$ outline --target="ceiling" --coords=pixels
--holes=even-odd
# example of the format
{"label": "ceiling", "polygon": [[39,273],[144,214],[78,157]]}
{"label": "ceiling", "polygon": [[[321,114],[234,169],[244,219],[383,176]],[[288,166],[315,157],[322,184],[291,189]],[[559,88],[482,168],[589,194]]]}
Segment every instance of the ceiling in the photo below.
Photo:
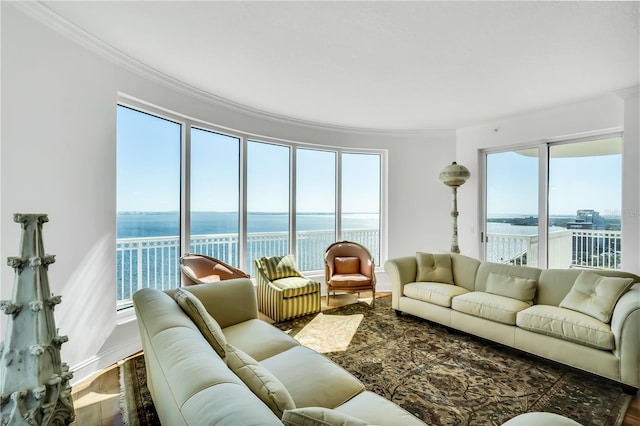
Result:
{"label": "ceiling", "polygon": [[639,2],[559,2],[311,1],[258,2],[184,1],[45,1],[43,5],[81,29],[128,56],[164,74],[217,97],[268,113],[315,123],[356,128],[395,130],[423,130],[459,128],[561,104],[579,101],[639,85]]}

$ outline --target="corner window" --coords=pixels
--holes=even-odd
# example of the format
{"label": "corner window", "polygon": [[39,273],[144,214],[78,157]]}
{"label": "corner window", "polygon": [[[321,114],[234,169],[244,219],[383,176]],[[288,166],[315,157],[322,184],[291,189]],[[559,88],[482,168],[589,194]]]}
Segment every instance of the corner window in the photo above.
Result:
{"label": "corner window", "polygon": [[127,106],[117,105],[117,272],[117,305],[119,309],[132,307],[131,297],[139,288],[150,287],[164,290],[182,285],[178,259],[186,253],[202,254],[219,259],[252,275],[254,258],[293,253],[302,272],[322,274],[324,269],[323,255],[328,246],[337,240],[351,240],[365,245],[373,254],[378,265],[382,263],[381,202],[383,152],[348,150],[324,146],[316,148],[306,144],[257,137],[225,129],[127,100]]}

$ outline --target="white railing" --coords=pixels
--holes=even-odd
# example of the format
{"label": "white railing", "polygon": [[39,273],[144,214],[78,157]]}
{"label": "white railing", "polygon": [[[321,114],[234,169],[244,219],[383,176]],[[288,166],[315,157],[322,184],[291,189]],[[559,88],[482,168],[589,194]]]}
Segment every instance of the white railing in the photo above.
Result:
{"label": "white railing", "polygon": [[[179,236],[173,237],[157,237],[116,239],[117,286],[117,305],[119,309],[131,306],[131,295],[141,288],[156,288],[162,290],[178,287],[180,280],[179,262],[180,254]],[[331,231],[298,231],[297,236],[297,260],[299,268],[304,271],[324,270],[323,254],[327,247],[335,241],[335,233]],[[238,265],[239,242],[237,234],[193,235],[190,244],[190,252],[211,256],[235,266]],[[253,275],[253,259],[264,256],[283,255],[289,253],[289,234],[284,232],[247,233],[247,263],[246,268],[239,267]],[[359,242],[371,250],[375,260],[379,263],[379,232],[373,229],[343,231],[343,239]]]}
{"label": "white railing", "polygon": [[[549,233],[548,240],[548,268],[580,267],[606,269],[620,269],[621,231],[589,230],[563,230]],[[488,261],[518,265],[538,266],[538,235],[487,234],[486,257]]]}

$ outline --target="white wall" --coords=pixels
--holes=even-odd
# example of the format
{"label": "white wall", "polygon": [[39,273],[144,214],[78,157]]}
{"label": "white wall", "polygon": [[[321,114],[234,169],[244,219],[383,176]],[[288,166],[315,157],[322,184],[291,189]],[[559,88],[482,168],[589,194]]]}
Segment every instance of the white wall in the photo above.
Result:
{"label": "white wall", "polygon": [[560,106],[524,115],[507,118],[475,127],[459,129],[457,133],[457,161],[469,168],[473,177],[461,188],[459,200],[460,220],[460,245],[463,253],[475,257],[480,257],[481,208],[481,182],[479,178],[479,151],[485,149],[535,143],[563,137],[571,137],[625,128],[624,140],[622,208],[624,213],[622,218],[623,234],[623,268],[631,272],[640,273],[638,240],[639,220],[638,209],[639,191],[638,165],[639,153],[637,90],[635,97],[630,96],[625,109],[625,101],[619,96],[612,94],[573,104]]}
{"label": "white wall", "polygon": [[[171,87],[125,65],[119,65],[71,40],[6,2],[1,2],[2,118],[0,160],[0,210],[1,258],[17,255],[21,228],[11,220],[14,212],[48,213],[50,222],[44,225],[44,248],[58,259],[48,270],[52,293],[62,295],[63,303],[56,308],[56,326],[71,340],[62,347],[62,358],[75,371],[74,383],[136,350],[140,346],[135,321],[117,325],[115,306],[116,170],[116,104],[119,92],[219,125],[267,136],[335,146],[388,149],[388,257],[395,257],[421,250],[443,250],[449,247],[450,230],[440,224],[449,223],[450,191],[437,179],[439,170],[455,158],[455,133],[451,131],[415,133],[359,132],[298,124],[228,107]],[[11,298],[14,272],[6,266],[1,269],[0,298]],[[6,320],[3,315],[1,329],[6,330]]]}

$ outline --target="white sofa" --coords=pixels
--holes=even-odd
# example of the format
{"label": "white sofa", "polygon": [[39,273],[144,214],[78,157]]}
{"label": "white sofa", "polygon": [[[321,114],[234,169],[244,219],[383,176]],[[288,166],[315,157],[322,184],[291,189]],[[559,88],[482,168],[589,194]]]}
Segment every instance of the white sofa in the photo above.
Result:
{"label": "white sofa", "polygon": [[[633,274],[614,270],[543,269],[485,262],[454,253],[432,254],[427,253],[387,260],[384,267],[392,282],[392,305],[397,314],[405,313],[413,315],[614,380],[620,383],[627,393],[636,393],[640,384],[640,277]],[[613,304],[607,312],[607,302]]]}
{"label": "white sofa", "polygon": [[[184,288],[178,291],[163,292],[152,289],[138,290],[133,297],[145,358],[149,388],[162,425],[280,425],[284,424],[413,425],[425,425],[419,419],[385,398],[366,390],[360,381],[324,356],[298,344],[293,338],[258,318],[256,293],[251,280],[241,278]],[[207,339],[201,331],[203,325],[197,317],[194,321],[180,306],[191,301],[189,294],[194,295],[218,325],[205,321]],[[207,341],[209,330],[213,330],[214,338],[224,340]],[[224,358],[219,355],[220,345],[226,351]],[[320,423],[313,423],[312,419],[320,419]]]}

